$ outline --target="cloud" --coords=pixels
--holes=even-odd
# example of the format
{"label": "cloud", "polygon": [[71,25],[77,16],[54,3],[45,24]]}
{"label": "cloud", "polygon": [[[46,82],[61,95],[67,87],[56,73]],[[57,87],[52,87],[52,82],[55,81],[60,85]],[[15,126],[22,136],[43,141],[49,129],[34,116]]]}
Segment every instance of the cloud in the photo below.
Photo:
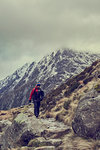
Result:
{"label": "cloud", "polygon": [[2,65],[0,67],[5,66],[4,68],[7,69],[5,64],[11,64],[16,67],[18,63],[19,65],[23,64],[23,58],[28,58],[24,61],[33,60],[38,60],[50,51],[52,51],[58,48],[67,47],[75,49],[85,50],[89,50],[99,52],[100,45],[99,41],[100,37],[100,31],[99,33],[100,25],[100,10],[99,8],[100,4],[100,0],[63,0],[26,0],[0,0],[0,61]]}

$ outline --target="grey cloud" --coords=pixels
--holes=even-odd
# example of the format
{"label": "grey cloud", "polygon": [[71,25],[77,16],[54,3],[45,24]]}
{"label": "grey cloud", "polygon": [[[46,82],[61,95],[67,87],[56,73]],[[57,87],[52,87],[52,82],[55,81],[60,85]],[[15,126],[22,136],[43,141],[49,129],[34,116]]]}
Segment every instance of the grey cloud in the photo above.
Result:
{"label": "grey cloud", "polygon": [[5,62],[11,64],[19,64],[24,63],[23,58],[28,58],[24,61],[35,59],[38,60],[49,51],[56,50],[54,49],[65,47],[84,50],[88,49],[89,50],[99,52],[100,44],[99,45],[100,37],[100,31],[99,33],[100,25],[100,10],[99,8],[100,4],[100,0],[63,0],[6,0],[0,0],[0,61],[2,65],[1,68],[5,66]]}

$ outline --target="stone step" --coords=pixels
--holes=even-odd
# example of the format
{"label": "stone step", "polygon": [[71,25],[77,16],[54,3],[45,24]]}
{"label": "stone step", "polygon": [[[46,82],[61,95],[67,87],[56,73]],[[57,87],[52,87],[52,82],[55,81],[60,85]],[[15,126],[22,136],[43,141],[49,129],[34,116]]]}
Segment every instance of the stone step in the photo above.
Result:
{"label": "stone step", "polygon": [[56,146],[44,146],[36,148],[33,150],[56,150],[55,147]]}
{"label": "stone step", "polygon": [[42,136],[47,139],[51,137],[56,138],[61,138],[62,136],[71,132],[71,128],[66,128],[68,129],[57,129],[55,130],[51,129],[47,129],[42,132],[41,135]]}
{"label": "stone step", "polygon": [[60,139],[48,139],[50,140],[46,140],[54,146],[57,147],[62,143],[62,140]]}
{"label": "stone step", "polygon": [[60,139],[51,139],[47,140],[42,137],[37,138],[33,139],[29,142],[28,147],[34,147],[47,146],[53,146],[58,147],[62,142],[62,140]]}

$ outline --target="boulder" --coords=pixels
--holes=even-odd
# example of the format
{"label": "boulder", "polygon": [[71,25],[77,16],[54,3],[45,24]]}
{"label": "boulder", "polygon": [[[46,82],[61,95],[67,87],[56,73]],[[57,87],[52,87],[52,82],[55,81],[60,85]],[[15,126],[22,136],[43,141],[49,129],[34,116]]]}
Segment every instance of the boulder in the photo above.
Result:
{"label": "boulder", "polygon": [[[73,121],[72,123],[72,127],[75,133],[79,136],[81,136],[87,138],[100,139],[100,95],[99,95],[95,98],[92,92],[92,96],[88,94],[80,100],[80,101],[76,110],[75,116]],[[95,95],[96,97],[96,93]]]}
{"label": "boulder", "polygon": [[12,122],[8,120],[1,120],[0,123],[0,132],[4,132],[8,127],[9,126],[11,126]]}

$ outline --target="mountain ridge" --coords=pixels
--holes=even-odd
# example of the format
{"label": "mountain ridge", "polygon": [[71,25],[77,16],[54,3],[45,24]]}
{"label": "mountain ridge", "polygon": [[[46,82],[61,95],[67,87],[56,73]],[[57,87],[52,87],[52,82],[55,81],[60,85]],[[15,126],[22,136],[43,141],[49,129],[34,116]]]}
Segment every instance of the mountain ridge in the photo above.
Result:
{"label": "mountain ridge", "polygon": [[[25,104],[28,99],[30,92],[37,82],[40,82],[42,86],[41,86],[45,92],[46,94],[50,92],[50,90],[55,88],[72,76],[76,75],[86,68],[88,66],[97,59],[100,58],[100,56],[95,54],[91,54],[83,52],[79,52],[67,49],[68,50],[59,50],[55,52],[50,53],[50,54],[43,57],[38,63],[32,62],[29,66],[28,68],[27,66],[23,75],[17,83],[18,84],[13,85],[14,82],[11,82],[1,89],[0,93],[0,109],[9,109],[12,107],[16,107]],[[18,78],[18,76],[16,76],[16,78],[14,81],[16,82]],[[6,102],[3,101],[3,99],[6,99]],[[12,97],[12,101],[11,99]]]}

